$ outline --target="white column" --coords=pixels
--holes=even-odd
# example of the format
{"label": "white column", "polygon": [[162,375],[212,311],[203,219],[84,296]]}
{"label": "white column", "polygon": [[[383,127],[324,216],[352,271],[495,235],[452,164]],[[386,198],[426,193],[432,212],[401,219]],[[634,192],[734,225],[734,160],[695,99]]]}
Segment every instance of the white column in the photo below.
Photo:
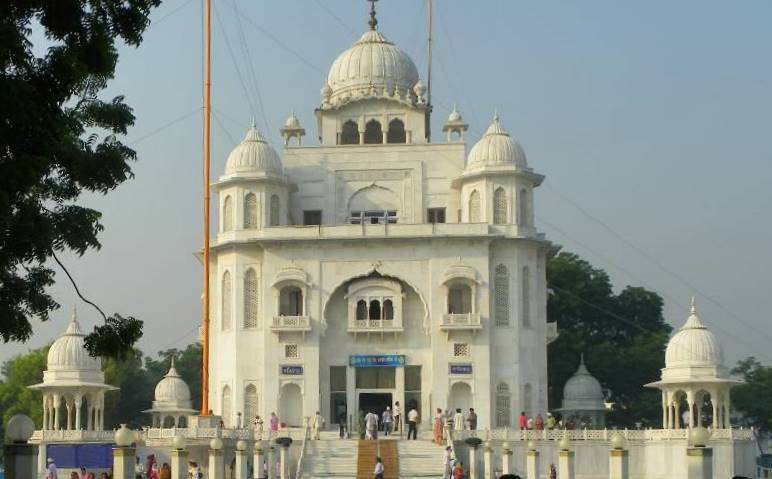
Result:
{"label": "white column", "polygon": [[511,457],[513,453],[511,449],[502,449],[502,474],[509,474],[511,471]]}
{"label": "white column", "polygon": [[210,479],[225,479],[225,470],[223,454],[223,450],[216,450],[209,448],[209,464],[207,477]]}
{"label": "white column", "polygon": [[268,479],[276,479],[276,475],[275,452],[275,446],[270,446],[268,450],[267,457],[267,465],[268,473],[267,475]]}
{"label": "white column", "polygon": [[469,451],[469,479],[478,479],[477,472],[477,460],[476,453],[477,447],[471,447]]}
{"label": "white column", "polygon": [[280,479],[288,479],[288,464],[287,457],[288,447],[280,447]]}
{"label": "white column", "polygon": [[259,479],[263,477],[263,446],[261,441],[257,441],[255,445],[253,457],[253,473],[254,479]]}
{"label": "white column", "polygon": [[235,477],[231,479],[243,479],[247,478],[248,471],[247,464],[247,456],[248,454],[246,450],[236,450],[234,476]]}
{"label": "white column", "polygon": [[54,418],[54,425],[53,430],[60,430],[60,421],[61,399],[58,394],[53,394]]}
{"label": "white column", "polygon": [[561,450],[559,451],[558,476],[561,479],[575,479],[574,462],[574,451]]}
{"label": "white column", "polygon": [[75,429],[80,431],[81,427],[81,416],[82,396],[79,394],[77,394],[74,399],[75,415]]}
{"label": "white column", "polygon": [[87,430],[94,430],[94,426],[93,419],[94,413],[93,398],[92,400],[90,396],[86,399],[87,405],[88,416],[87,419]]}
{"label": "white column", "polygon": [[610,479],[629,479],[629,458],[628,451],[623,449],[611,449],[609,452],[609,463]]}
{"label": "white column", "polygon": [[483,474],[485,479],[496,479],[493,474],[492,448],[486,443],[484,450],[484,470]]}
{"label": "white column", "polygon": [[70,431],[73,427],[72,406],[72,400],[68,398],[65,398],[65,404],[67,413],[66,420],[66,429]]}
{"label": "white column", "polygon": [[712,448],[700,447],[691,447],[687,449],[687,479],[713,479],[712,463],[713,461]]}
{"label": "white column", "polygon": [[40,427],[44,430],[48,429],[48,407],[47,402],[48,396],[44,393],[42,399],[43,406],[43,410],[42,427]]}
{"label": "white column", "polygon": [[722,403],[724,410],[724,414],[722,415],[723,423],[723,428],[727,428],[726,429],[730,428],[730,405],[729,400],[727,397]]}
{"label": "white column", "polygon": [[113,450],[113,479],[134,479],[135,472],[134,470],[136,449],[133,447],[115,447]]}
{"label": "white column", "polygon": [[171,475],[172,479],[188,479],[187,472],[188,452],[185,450],[171,449]]}
{"label": "white column", "polygon": [[539,479],[540,475],[539,470],[539,452],[536,450],[528,450],[526,460],[526,475],[527,479]]}
{"label": "white column", "polygon": [[662,393],[662,413],[663,429],[668,429],[668,424],[669,416],[667,408],[667,394],[664,390]]}
{"label": "white column", "polygon": [[683,424],[684,428],[691,428],[695,426],[694,415],[694,411],[695,399],[693,391],[688,391],[686,398],[689,415],[689,421]]}
{"label": "white column", "polygon": [[[399,430],[401,437],[404,433],[404,425],[407,411],[405,409],[405,391],[404,387],[405,377],[405,371],[404,367],[397,367],[395,370],[395,375],[396,387],[394,401],[399,401],[401,413],[400,416],[401,427]],[[395,428],[398,425],[394,424]]]}

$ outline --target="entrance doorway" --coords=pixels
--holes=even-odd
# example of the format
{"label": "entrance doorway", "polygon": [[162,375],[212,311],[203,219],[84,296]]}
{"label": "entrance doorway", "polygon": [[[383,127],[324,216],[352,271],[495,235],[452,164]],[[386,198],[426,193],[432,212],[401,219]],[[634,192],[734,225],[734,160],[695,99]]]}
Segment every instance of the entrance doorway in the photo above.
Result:
{"label": "entrance doorway", "polygon": [[392,393],[359,393],[359,410],[365,414],[371,412],[381,417],[381,415],[386,408],[387,407],[391,407],[392,403]]}

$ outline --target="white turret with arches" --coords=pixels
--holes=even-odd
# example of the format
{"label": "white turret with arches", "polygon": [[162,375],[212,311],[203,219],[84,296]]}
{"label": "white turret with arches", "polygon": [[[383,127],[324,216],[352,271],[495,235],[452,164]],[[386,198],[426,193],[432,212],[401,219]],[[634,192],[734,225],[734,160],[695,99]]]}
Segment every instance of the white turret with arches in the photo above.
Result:
{"label": "white turret with arches", "polygon": [[85,334],[81,331],[77,316],[77,310],[73,309],[72,317],[63,335],[56,339],[49,349],[47,357],[47,367],[44,373],[43,382],[28,387],[41,391],[43,396],[43,419],[42,430],[96,431],[104,429],[104,400],[105,392],[118,389],[104,383],[104,374],[101,369],[101,359],[90,356],[85,346]]}
{"label": "white turret with arches", "polygon": [[174,357],[172,357],[170,367],[167,373],[158,383],[155,388],[152,408],[142,412],[151,414],[153,427],[182,427],[186,425],[188,416],[197,412],[192,407],[191,393],[188,385],[176,370]]}
{"label": "white turret with arches", "polygon": [[572,421],[579,426],[583,425],[592,428],[601,428],[605,426],[605,417],[607,410],[605,403],[605,397],[600,383],[588,370],[584,361],[584,355],[582,353],[577,371],[564,384],[562,406],[559,410],[562,414],[564,422]]}
{"label": "white turret with arches", "polygon": [[728,370],[724,365],[723,352],[715,336],[699,318],[694,297],[692,298],[689,315],[685,323],[669,341],[665,355],[665,367],[662,371],[661,380],[645,385],[662,390],[663,429],[674,429],[701,426],[723,429],[730,428],[730,388],[742,382],[730,378]]}

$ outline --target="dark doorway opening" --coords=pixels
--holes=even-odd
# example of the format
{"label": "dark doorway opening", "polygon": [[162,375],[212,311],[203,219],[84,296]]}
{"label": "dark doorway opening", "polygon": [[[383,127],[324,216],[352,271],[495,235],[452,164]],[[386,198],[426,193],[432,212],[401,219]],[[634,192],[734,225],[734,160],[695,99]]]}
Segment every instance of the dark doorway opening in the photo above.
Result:
{"label": "dark doorway opening", "polygon": [[364,414],[371,412],[375,414],[380,418],[384,410],[392,405],[392,393],[359,393],[359,410]]}

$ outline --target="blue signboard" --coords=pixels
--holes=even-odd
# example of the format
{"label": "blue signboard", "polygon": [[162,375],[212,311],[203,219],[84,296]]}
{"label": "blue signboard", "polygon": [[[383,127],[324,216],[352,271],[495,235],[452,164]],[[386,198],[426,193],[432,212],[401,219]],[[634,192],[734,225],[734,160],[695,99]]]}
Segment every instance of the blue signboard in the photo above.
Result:
{"label": "blue signboard", "polygon": [[449,367],[450,371],[449,371],[451,375],[471,375],[473,370],[472,364],[450,364]]}
{"label": "blue signboard", "polygon": [[115,445],[109,444],[50,444],[46,446],[46,455],[54,460],[54,462],[58,468],[71,468],[76,469],[82,467],[89,469],[109,469],[113,467],[112,449]]}
{"label": "blue signboard", "polygon": [[402,367],[406,364],[405,355],[351,355],[349,358],[349,365],[353,367]]}
{"label": "blue signboard", "polygon": [[303,375],[304,369],[302,365],[280,365],[280,375]]}

